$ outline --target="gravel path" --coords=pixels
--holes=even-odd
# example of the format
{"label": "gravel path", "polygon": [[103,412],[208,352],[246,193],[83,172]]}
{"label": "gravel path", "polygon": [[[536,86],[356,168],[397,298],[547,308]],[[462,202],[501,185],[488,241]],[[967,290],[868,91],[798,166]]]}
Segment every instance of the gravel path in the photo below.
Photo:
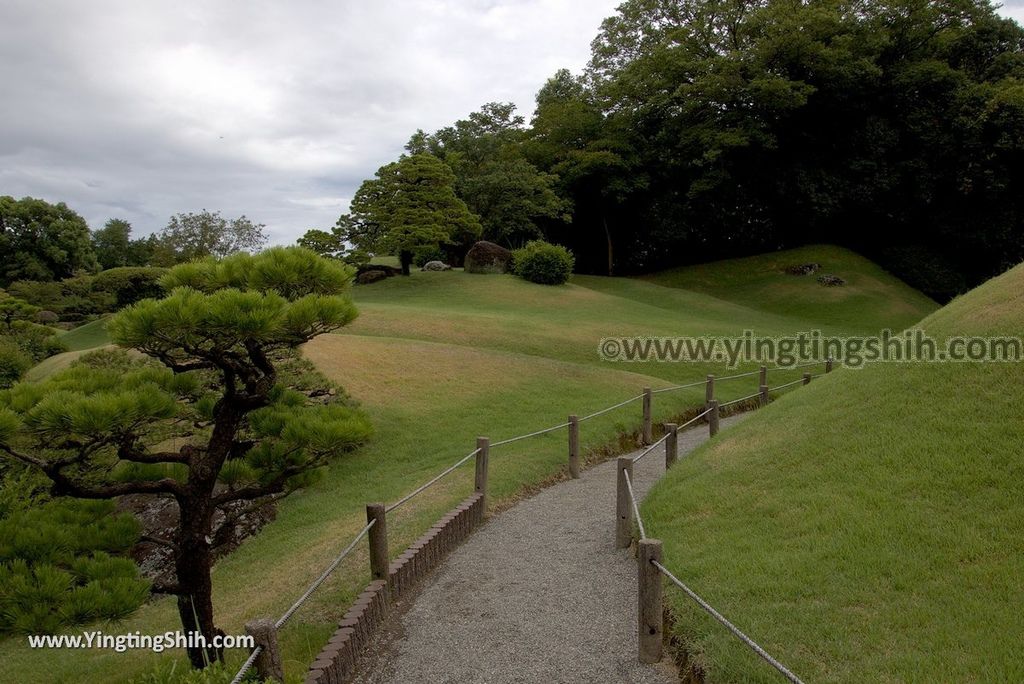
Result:
{"label": "gravel path", "polygon": [[[674,667],[666,660],[655,666],[638,664],[636,638],[636,564],[630,551],[614,549],[615,490],[614,459],[584,471],[580,479],[559,483],[493,517],[428,578],[405,611],[398,610],[363,657],[359,684],[460,683],[602,683],[609,682],[665,684],[679,681]],[[636,496],[643,496],[664,471],[664,451],[660,446],[633,466]],[[679,458],[707,439],[705,425],[679,434]],[[742,418],[742,414],[723,421],[723,427]]]}

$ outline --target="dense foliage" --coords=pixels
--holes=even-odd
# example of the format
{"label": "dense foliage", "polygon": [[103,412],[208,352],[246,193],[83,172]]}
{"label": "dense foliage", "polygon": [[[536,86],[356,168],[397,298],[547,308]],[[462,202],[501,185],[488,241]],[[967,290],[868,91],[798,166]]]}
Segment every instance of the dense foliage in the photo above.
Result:
{"label": "dense foliage", "polygon": [[479,220],[455,194],[455,176],[450,167],[428,153],[415,153],[380,168],[374,178],[363,183],[353,198],[349,212],[338,220],[339,235],[357,248],[365,251],[398,255],[404,275],[408,275],[415,253],[424,249],[437,249],[443,245],[470,245],[479,237],[481,229]]}
{"label": "dense foliage", "polygon": [[122,556],[139,538],[139,524],[131,514],[116,514],[114,502],[58,499],[6,513],[0,512],[0,633],[11,632],[34,634],[55,632],[63,626],[123,617],[135,610],[149,594],[149,583],[141,578],[134,561]]}
{"label": "dense foliage", "polygon": [[538,92],[536,113],[527,128],[510,104],[493,103],[435,134],[416,133],[407,146],[409,153],[434,155],[452,169],[456,194],[481,220],[484,238],[515,247],[538,236],[568,246],[577,257],[577,268],[588,273],[636,272],[811,243],[835,243],[863,251],[936,298],[946,298],[1024,259],[1024,134],[1024,30],[1014,21],[999,17],[988,0],[898,0],[787,2],[780,0],[626,0],[602,26],[583,76],[560,70]]}
{"label": "dense foliage", "polygon": [[513,269],[516,274],[529,281],[541,284],[556,285],[565,283],[571,274],[574,266],[574,257],[565,247],[535,240],[529,242],[522,248],[513,251]]}
{"label": "dense foliage", "polygon": [[63,203],[51,204],[42,200],[27,197],[19,200],[9,196],[0,196],[0,287],[18,279],[49,280],[69,277],[79,270],[94,270],[97,266],[88,226],[83,218]]}
{"label": "dense foliage", "polygon": [[[245,254],[177,266],[161,280],[167,296],[139,301],[113,317],[107,327],[115,343],[141,352],[155,361],[134,360],[123,353],[107,357],[105,363],[77,365],[40,383],[21,383],[0,396],[0,454],[43,474],[52,482],[52,494],[89,499],[110,499],[130,494],[174,498],[180,515],[173,537],[147,539],[171,549],[175,563],[175,582],[155,585],[153,590],[177,595],[179,613],[185,632],[200,631],[211,640],[215,633],[210,572],[214,550],[232,541],[235,526],[243,516],[309,484],[329,459],[364,441],[371,431],[367,419],[340,394],[321,384],[314,393],[299,391],[311,378],[301,373],[287,380],[282,372],[295,348],[316,336],[347,324],[357,313],[346,295],[353,269],[299,248],[276,248],[254,256]],[[218,651],[190,648],[189,659],[198,668],[222,657]]]}

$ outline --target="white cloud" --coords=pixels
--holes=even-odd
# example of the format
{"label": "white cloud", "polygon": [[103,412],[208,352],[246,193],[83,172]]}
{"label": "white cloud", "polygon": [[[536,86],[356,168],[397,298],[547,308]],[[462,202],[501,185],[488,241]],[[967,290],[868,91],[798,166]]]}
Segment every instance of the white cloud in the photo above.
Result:
{"label": "white cloud", "polygon": [[415,129],[435,130],[491,101],[514,101],[529,116],[536,90],[559,67],[582,68],[601,19],[613,12],[618,0],[401,0],[386,3],[249,1],[152,3],[7,0],[0,23],[0,73],[8,87],[0,106],[0,194],[31,195],[68,203],[96,226],[115,216],[131,220],[140,234],[161,228],[172,213],[209,208],[267,223],[274,241],[291,242],[308,227],[332,225],[362,179],[396,156]]}

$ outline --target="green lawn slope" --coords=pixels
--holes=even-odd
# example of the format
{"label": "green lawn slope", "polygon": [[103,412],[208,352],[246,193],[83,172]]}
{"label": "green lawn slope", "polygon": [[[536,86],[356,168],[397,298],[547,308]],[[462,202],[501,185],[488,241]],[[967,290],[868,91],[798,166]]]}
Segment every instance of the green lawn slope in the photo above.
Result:
{"label": "green lawn slope", "polygon": [[[755,304],[636,279],[576,277],[566,287],[539,286],[508,276],[485,276],[454,272],[415,274],[353,289],[361,316],[341,333],[322,336],[306,347],[308,357],[359,400],[375,422],[376,435],[364,448],[333,463],[321,482],[281,503],[277,520],[214,568],[215,601],[220,627],[237,634],[249,618],[279,615],[323,569],[364,523],[366,502],[394,501],[472,449],[479,434],[497,440],[561,423],[573,412],[583,415],[638,394],[644,386],[661,388],[723,370],[718,366],[664,363],[628,364],[602,362],[596,348],[602,336],[735,334],[750,327],[771,334],[800,331],[835,305],[823,287],[821,307],[808,306],[799,317],[764,309]],[[161,672],[187,669],[181,654],[107,653],[96,651],[30,651],[19,638],[0,641],[0,664],[18,682],[174,682]],[[369,580],[364,548],[346,560],[281,633],[289,681],[299,682],[355,593]],[[490,470],[494,503],[505,506],[565,470],[566,434],[561,431],[492,450]],[[467,467],[388,517],[394,555],[472,489],[472,468]],[[583,449],[596,452],[640,425],[639,402],[582,424]],[[178,626],[172,601],[157,598],[122,623],[102,626],[105,631],[160,633]],[[863,325],[905,326],[935,308],[894,280],[889,288],[871,295],[879,303],[911,297],[908,312],[897,315],[865,311]],[[655,395],[655,421],[665,421],[702,402],[703,388]],[[739,397],[756,390],[756,377],[719,386],[721,399]],[[777,371],[774,382],[799,377],[800,371]],[[235,665],[244,654],[231,653]]]}
{"label": "green lawn slope", "polygon": [[101,318],[60,334],[60,338],[67,346],[70,351],[83,351],[104,345],[110,342],[106,329],[106,318]]}
{"label": "green lawn slope", "polygon": [[[1024,622],[1024,438],[1024,364],[947,364],[882,364],[834,373],[776,402],[696,452],[659,482],[642,508],[649,535],[663,540],[666,563],[678,576],[807,682],[937,682],[1024,681],[1024,656],[1019,648]],[[1024,327],[1024,269],[1023,265],[961,297],[923,321],[922,327],[933,336],[1019,334]],[[670,587],[680,637],[694,670],[710,682],[775,682],[779,675]]]}
{"label": "green lawn slope", "polygon": [[[908,324],[919,320],[936,306],[929,298],[908,286],[869,260],[844,248],[825,245],[816,245],[739,259],[721,261],[660,272],[644,278],[648,282],[704,294],[819,326],[826,331],[853,330],[873,332],[898,320]],[[817,263],[821,267],[814,275],[796,276],[783,273],[788,266]],[[839,276],[847,282],[844,287],[823,287],[816,279],[824,273]]]}

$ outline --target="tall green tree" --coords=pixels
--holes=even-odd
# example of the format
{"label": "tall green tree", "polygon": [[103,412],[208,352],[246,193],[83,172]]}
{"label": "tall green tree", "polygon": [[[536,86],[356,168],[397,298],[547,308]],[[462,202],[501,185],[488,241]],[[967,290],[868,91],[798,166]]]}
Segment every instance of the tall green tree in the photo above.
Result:
{"label": "tall green tree", "polygon": [[239,252],[253,252],[259,250],[267,241],[264,224],[255,223],[243,215],[233,219],[224,218],[219,211],[211,212],[204,209],[200,212],[180,213],[171,217],[167,226],[155,237],[153,259],[154,265],[167,266],[209,257],[221,258]]}
{"label": "tall green tree", "polygon": [[510,103],[487,103],[477,112],[430,135],[418,130],[405,147],[411,152],[426,152],[438,157],[451,167],[455,175],[455,192],[480,219],[485,239],[514,247],[543,235],[543,224],[570,222],[571,205],[557,193],[558,177],[540,170],[524,157],[521,144],[525,134],[523,118],[515,113],[515,105]]}
{"label": "tall green tree", "polygon": [[399,161],[380,167],[374,178],[364,182],[354,196],[349,213],[339,218],[338,229],[345,239],[359,249],[372,253],[396,254],[399,258],[403,274],[408,275],[415,250],[427,248],[438,248],[443,245],[468,242],[479,236],[481,231],[480,221],[456,195],[454,189],[455,175],[447,165],[431,154],[418,153],[402,157]]}
{"label": "tall green tree", "polygon": [[[371,430],[364,416],[342,400],[312,404],[304,394],[288,389],[282,376],[288,352],[316,336],[345,326],[357,313],[346,293],[352,278],[352,268],[299,248],[274,248],[253,257],[245,254],[177,266],[164,279],[167,297],[140,301],[117,314],[107,326],[113,342],[152,358],[159,364],[141,365],[125,356],[120,366],[74,368],[44,383],[22,384],[0,395],[0,454],[36,469],[51,480],[54,494],[90,499],[111,499],[126,495],[173,497],[179,513],[174,535],[148,540],[166,546],[174,556],[176,581],[153,589],[176,596],[180,620],[186,633],[201,633],[211,645],[219,631],[215,623],[210,572],[214,550],[230,540],[240,517],[303,486],[327,461],[365,439]],[[223,656],[214,649],[188,648],[188,658],[197,669]]]}
{"label": "tall green tree", "polygon": [[17,200],[9,196],[1,196],[0,201],[0,285],[5,286],[15,280],[52,281],[70,277],[77,271],[95,271],[98,267],[88,226],[83,218],[63,203],[52,204],[40,199],[28,197]]}
{"label": "tall green tree", "polygon": [[336,225],[330,232],[320,229],[310,229],[296,241],[298,245],[325,257],[339,259],[343,257],[346,251],[346,247],[343,235]]}
{"label": "tall green tree", "polygon": [[103,228],[94,232],[92,236],[92,245],[101,268],[106,269],[129,266],[131,234],[131,223],[122,219],[113,218],[107,221]]}

